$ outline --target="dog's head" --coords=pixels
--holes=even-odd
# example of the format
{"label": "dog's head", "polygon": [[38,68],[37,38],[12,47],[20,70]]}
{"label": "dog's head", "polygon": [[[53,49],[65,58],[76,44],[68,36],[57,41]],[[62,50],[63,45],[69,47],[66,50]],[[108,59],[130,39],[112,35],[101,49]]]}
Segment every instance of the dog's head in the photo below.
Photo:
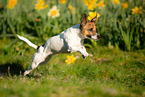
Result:
{"label": "dog's head", "polygon": [[100,39],[100,35],[96,32],[96,28],[95,23],[96,23],[97,15],[90,21],[87,21],[87,16],[88,15],[84,14],[80,25],[80,28],[82,32],[82,34],[85,38],[92,39],[96,40],[96,41]]}

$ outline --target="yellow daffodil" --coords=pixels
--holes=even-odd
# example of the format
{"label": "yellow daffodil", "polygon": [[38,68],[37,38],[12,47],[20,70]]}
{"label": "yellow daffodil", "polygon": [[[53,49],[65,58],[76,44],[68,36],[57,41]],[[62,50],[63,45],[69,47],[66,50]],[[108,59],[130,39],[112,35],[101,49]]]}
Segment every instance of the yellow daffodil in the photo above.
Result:
{"label": "yellow daffodil", "polygon": [[66,0],[59,0],[60,5],[61,4],[65,4],[66,2]]}
{"label": "yellow daffodil", "polygon": [[69,9],[72,10],[76,9],[71,5],[69,5]]}
{"label": "yellow daffodil", "polygon": [[45,4],[44,0],[37,0],[37,4],[35,4],[35,9],[36,9],[40,10],[48,7],[48,5],[45,5],[44,7],[44,2]]}
{"label": "yellow daffodil", "polygon": [[127,9],[128,7],[128,2],[124,2],[126,3],[122,3],[122,7],[123,9]]}
{"label": "yellow daffodil", "polygon": [[97,0],[84,0],[85,5],[88,6],[88,9],[93,10],[95,7],[96,9],[96,4]]}
{"label": "yellow daffodil", "polygon": [[111,0],[111,3],[114,4],[120,4],[120,1],[118,0]]}
{"label": "yellow daffodil", "polygon": [[97,3],[98,8],[100,9],[104,7],[105,6],[104,1],[105,0],[101,0],[101,1]]}
{"label": "yellow daffodil", "polygon": [[12,9],[16,6],[17,2],[17,0],[9,0],[7,7],[10,9]]}
{"label": "yellow daffodil", "polygon": [[69,8],[73,14],[74,13],[76,12],[74,7],[71,5],[69,5]]}
{"label": "yellow daffodil", "polygon": [[56,6],[53,6],[48,13],[48,16],[51,16],[52,18],[59,17],[60,16],[59,11]]}
{"label": "yellow daffodil", "polygon": [[140,14],[141,13],[140,9],[141,11],[142,7],[135,6],[132,10],[132,14]]}
{"label": "yellow daffodil", "polygon": [[76,58],[76,57],[73,56],[75,55],[70,55],[72,56],[67,56],[67,60],[66,58],[65,63],[70,64],[75,62]]}
{"label": "yellow daffodil", "polygon": [[95,11],[96,12],[89,12],[88,15],[89,13],[88,20],[91,21],[97,14],[97,18],[96,22],[100,16],[100,14]]}

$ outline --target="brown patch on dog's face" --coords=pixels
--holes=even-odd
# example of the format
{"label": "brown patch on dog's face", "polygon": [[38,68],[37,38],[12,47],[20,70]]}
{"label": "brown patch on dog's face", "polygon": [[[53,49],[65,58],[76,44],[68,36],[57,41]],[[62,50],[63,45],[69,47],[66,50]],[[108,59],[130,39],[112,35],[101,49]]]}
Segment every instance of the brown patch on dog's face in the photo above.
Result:
{"label": "brown patch on dog's face", "polygon": [[92,19],[92,20],[88,22],[87,19],[87,15],[85,14],[84,13],[83,18],[80,26],[82,33],[82,34],[85,38],[89,38],[90,39],[91,38],[95,40],[96,40],[100,39],[100,35],[96,33],[96,26],[95,25],[97,16]]}
{"label": "brown patch on dog's face", "polygon": [[89,22],[88,21],[86,25],[82,27],[82,33],[85,37],[91,35],[95,35],[96,33],[96,28],[95,23]]}

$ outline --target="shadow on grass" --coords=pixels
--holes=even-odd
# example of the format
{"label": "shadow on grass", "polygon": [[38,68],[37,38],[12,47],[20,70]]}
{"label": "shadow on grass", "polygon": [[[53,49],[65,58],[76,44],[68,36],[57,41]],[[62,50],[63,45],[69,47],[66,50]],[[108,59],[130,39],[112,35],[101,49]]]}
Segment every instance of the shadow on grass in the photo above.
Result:
{"label": "shadow on grass", "polygon": [[0,77],[2,75],[6,76],[10,76],[23,74],[24,70],[23,66],[20,64],[22,62],[18,61],[16,62],[9,62],[2,64],[0,64]]}

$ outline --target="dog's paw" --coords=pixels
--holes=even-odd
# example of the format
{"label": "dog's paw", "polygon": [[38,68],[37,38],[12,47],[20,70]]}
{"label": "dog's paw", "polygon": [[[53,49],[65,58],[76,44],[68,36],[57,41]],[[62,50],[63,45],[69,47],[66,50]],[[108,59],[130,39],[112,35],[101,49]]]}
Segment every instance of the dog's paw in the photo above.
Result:
{"label": "dog's paw", "polygon": [[85,54],[87,55],[82,55],[82,56],[85,60],[87,56],[88,58],[89,54]]}
{"label": "dog's paw", "polygon": [[86,56],[82,55],[83,58],[86,59]]}
{"label": "dog's paw", "polygon": [[86,55],[88,56],[82,55],[82,56],[85,60],[86,58],[87,57],[92,57],[94,55],[90,54]]}
{"label": "dog's paw", "polygon": [[33,70],[27,70],[24,72],[24,76],[25,76],[31,72]]}
{"label": "dog's paw", "polygon": [[93,57],[93,55],[91,54],[88,55],[91,57]]}

